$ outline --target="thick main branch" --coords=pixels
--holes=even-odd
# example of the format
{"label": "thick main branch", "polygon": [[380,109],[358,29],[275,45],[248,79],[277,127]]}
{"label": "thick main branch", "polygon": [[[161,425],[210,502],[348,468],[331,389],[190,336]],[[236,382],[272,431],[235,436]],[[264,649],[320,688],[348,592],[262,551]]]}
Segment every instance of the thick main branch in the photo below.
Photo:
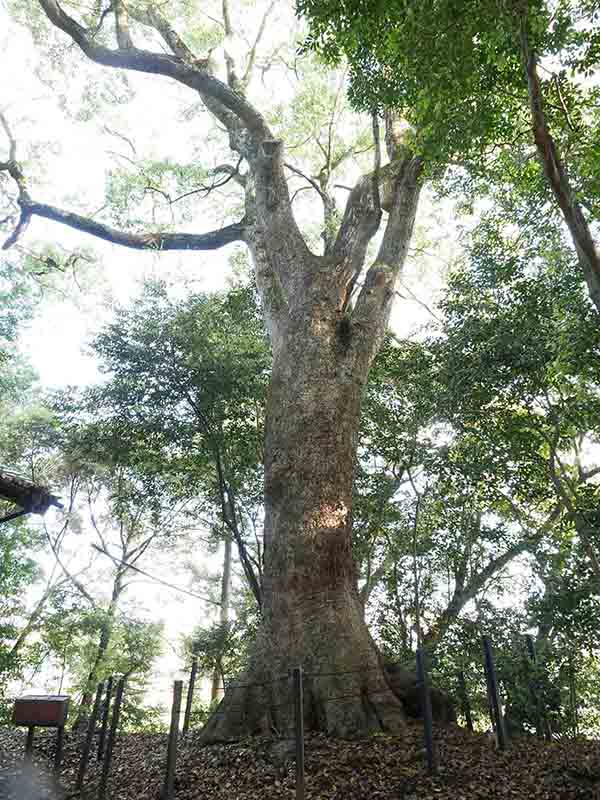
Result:
{"label": "thick main branch", "polygon": [[375,355],[384,336],[390,314],[396,280],[404,267],[413,230],[421,189],[422,158],[413,155],[407,148],[397,167],[398,172],[393,189],[393,200],[376,260],[368,270],[353,313],[353,322],[364,331],[365,355],[369,360]]}
{"label": "thick main branch", "polygon": [[[22,212],[21,219],[39,216],[91,235],[111,243],[138,250],[157,250],[161,251],[176,250],[214,250],[236,241],[243,241],[245,228],[244,221],[202,234],[184,233],[151,233],[141,234],[124,232],[86,217],[48,205],[34,202],[24,203],[20,201]],[[14,232],[3,245],[3,249],[7,249],[17,240]]]}

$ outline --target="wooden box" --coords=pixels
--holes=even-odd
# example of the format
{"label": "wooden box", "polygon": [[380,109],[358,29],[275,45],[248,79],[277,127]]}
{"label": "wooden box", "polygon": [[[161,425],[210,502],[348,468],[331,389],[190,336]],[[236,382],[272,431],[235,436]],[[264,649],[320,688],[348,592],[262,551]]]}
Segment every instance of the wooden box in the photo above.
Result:
{"label": "wooden box", "polygon": [[13,719],[14,724],[21,726],[28,726],[63,727],[67,719],[69,699],[68,695],[33,695],[16,699],[14,704]]}

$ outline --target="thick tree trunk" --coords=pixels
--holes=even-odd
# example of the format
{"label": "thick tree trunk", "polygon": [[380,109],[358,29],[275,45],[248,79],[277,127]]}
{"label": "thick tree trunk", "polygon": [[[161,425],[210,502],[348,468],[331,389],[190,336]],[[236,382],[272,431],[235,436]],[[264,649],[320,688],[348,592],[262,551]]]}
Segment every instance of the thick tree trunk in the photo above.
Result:
{"label": "thick tree trunk", "polygon": [[275,351],[268,403],[265,475],[265,556],[264,621],[250,668],[240,682],[246,686],[231,689],[205,731],[206,739],[227,739],[267,730],[289,730],[294,715],[289,682],[286,677],[291,669],[301,664],[305,674],[305,725],[340,736],[384,730],[399,731],[405,722],[402,705],[388,685],[378,653],[364,621],[351,545],[352,489],[362,393],[369,365],[353,351],[351,325],[347,330],[335,316],[312,308],[306,317],[291,323]]}

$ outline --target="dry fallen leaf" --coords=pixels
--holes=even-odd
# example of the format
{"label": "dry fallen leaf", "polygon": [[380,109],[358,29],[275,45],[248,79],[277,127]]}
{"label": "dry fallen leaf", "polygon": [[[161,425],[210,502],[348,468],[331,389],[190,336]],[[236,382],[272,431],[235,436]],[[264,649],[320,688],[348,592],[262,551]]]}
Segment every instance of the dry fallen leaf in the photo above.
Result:
{"label": "dry fallen leaf", "polygon": [[[514,800],[600,800],[600,742],[583,740],[546,743],[531,737],[514,740],[506,753],[496,751],[493,740],[485,734],[474,735],[456,726],[436,726],[435,737],[439,768],[435,775],[427,775],[423,753],[422,726],[410,722],[403,737],[378,736],[360,740],[337,740],[313,734],[306,736],[306,800]],[[203,747],[194,732],[180,742],[175,785],[175,800],[290,800],[295,797],[295,770],[293,762],[283,765],[274,754],[271,740],[260,738],[238,744]],[[116,746],[107,795],[110,800],[157,800],[162,787],[166,753],[166,736],[161,734],[132,734],[120,736]],[[10,800],[16,795],[7,793],[8,776],[18,773],[24,742],[23,731],[0,729],[0,798]],[[65,736],[65,761],[61,776],[62,786],[72,791],[77,774],[82,738],[70,733]],[[54,745],[53,733],[39,732],[36,743],[35,764],[51,763]],[[36,795],[28,795],[28,800],[46,800],[52,796],[49,778]],[[91,760],[87,783],[98,781],[99,766]]]}

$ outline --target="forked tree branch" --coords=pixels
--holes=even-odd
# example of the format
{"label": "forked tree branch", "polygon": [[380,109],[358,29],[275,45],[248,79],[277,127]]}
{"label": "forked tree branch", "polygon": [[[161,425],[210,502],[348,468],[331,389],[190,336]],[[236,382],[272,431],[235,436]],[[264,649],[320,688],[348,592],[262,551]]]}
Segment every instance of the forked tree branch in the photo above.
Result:
{"label": "forked tree branch", "polygon": [[[414,214],[407,213],[410,207],[416,213],[419,191],[411,180],[407,180],[407,165],[414,157],[405,142],[406,124],[402,118],[394,112],[385,111],[385,142],[390,162],[381,168],[381,149],[378,117],[373,115],[372,124],[374,155],[374,167],[372,173],[363,176],[351,190],[333,250],[334,256],[343,264],[344,278],[348,283],[345,301],[346,307],[363,266],[368,245],[379,228],[383,209],[390,214],[386,227],[384,251],[379,253],[378,262],[385,258],[397,275],[404,262],[414,220]],[[398,252],[394,252],[395,242],[406,240],[404,245]],[[421,162],[415,159],[416,179],[422,168]]]}
{"label": "forked tree branch", "polygon": [[351,190],[347,200],[342,220],[333,249],[333,255],[342,265],[343,277],[347,283],[351,282],[363,266],[368,245],[378,229],[381,219],[381,209],[377,207],[373,191],[373,184],[371,176],[367,175],[360,178]]}
{"label": "forked tree branch", "polygon": [[372,358],[377,350],[385,334],[395,290],[396,281],[404,266],[408,252],[421,190],[421,175],[423,164],[421,157],[415,156],[407,149],[399,166],[399,174],[395,181],[392,204],[376,260],[368,270],[361,290],[356,302],[353,318],[358,325],[370,334],[364,339],[367,358]]}
{"label": "forked tree branch", "polygon": [[[92,61],[105,66],[161,75],[168,77],[200,93],[201,97],[215,100],[237,117],[249,133],[256,144],[273,137],[262,115],[242,96],[231,89],[211,74],[206,67],[198,62],[191,64],[180,56],[175,56],[143,50],[134,47],[113,49],[108,48],[93,41],[86,29],[64,11],[56,0],[38,0],[51,22],[70,37]],[[164,36],[164,31],[158,31]]]}

